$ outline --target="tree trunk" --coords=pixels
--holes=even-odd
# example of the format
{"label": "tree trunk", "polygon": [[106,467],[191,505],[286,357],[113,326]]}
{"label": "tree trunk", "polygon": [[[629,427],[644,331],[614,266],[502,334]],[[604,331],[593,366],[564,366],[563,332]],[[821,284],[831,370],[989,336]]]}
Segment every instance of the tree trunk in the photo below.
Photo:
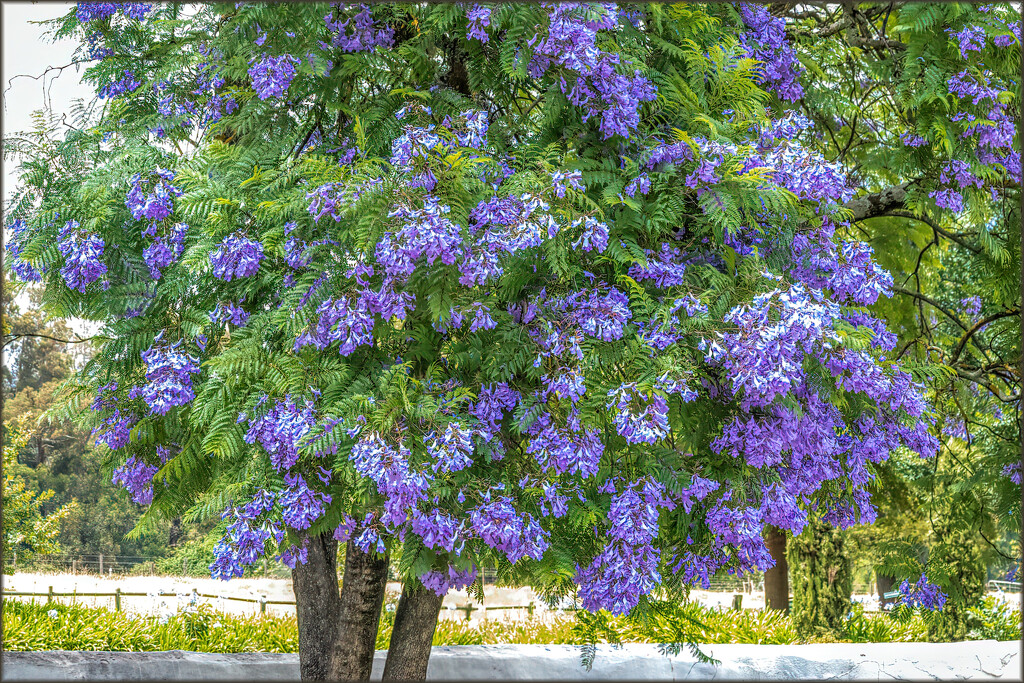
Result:
{"label": "tree trunk", "polygon": [[307,560],[305,564],[297,563],[292,572],[298,626],[300,674],[301,680],[326,680],[333,679],[330,660],[338,629],[338,615],[341,603],[337,578],[337,542],[328,535],[308,537]]}
{"label": "tree trunk", "polygon": [[387,573],[388,560],[363,553],[350,545],[346,554],[346,575],[343,589],[339,592],[337,573],[337,542],[329,535],[308,537],[307,564],[297,564],[292,572],[299,634],[300,676],[302,680],[364,680],[369,678],[376,644],[376,636]]}
{"label": "tree trunk", "polygon": [[407,580],[398,604],[386,662],[383,674],[383,680],[425,680],[432,643],[443,598],[432,591],[423,587],[417,579],[412,578]]}
{"label": "tree trunk", "polygon": [[389,557],[365,553],[350,542],[347,547],[340,602],[339,629],[332,654],[331,666],[337,678],[368,680],[371,674],[382,607],[385,593],[389,561]]}
{"label": "tree trunk", "polygon": [[766,540],[768,549],[775,562],[775,566],[765,571],[764,578],[765,604],[768,609],[782,611],[788,614],[789,610],[789,572],[786,554],[787,537],[784,532],[773,527],[769,527]]}

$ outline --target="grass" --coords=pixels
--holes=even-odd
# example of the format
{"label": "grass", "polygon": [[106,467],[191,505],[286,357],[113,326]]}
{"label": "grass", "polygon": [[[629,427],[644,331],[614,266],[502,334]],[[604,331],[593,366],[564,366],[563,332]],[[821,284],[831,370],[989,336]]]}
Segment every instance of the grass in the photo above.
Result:
{"label": "grass", "polygon": [[[100,651],[160,651],[176,649],[199,652],[297,652],[298,640],[295,616],[240,616],[217,613],[207,606],[162,618],[74,604],[40,603],[5,600],[3,607],[3,648],[8,651],[69,650]],[[465,621],[441,620],[435,633],[434,645],[513,644],[580,644],[584,642],[573,615],[560,615],[546,619]],[[748,643],[769,644],[801,644],[788,617],[782,613],[757,610],[731,611],[688,605],[684,611],[704,624],[695,631],[693,640],[702,644]],[[867,614],[855,607],[839,642],[912,642],[925,640],[925,625],[919,615],[903,622],[882,614]],[[985,628],[972,634],[973,638],[1020,639],[1021,631],[1017,612],[988,600],[977,610],[985,615]],[[609,625],[622,642],[658,643],[672,641],[671,623],[652,620],[643,632],[622,619],[610,618]],[[394,614],[392,609],[384,611],[377,640],[378,649],[387,649]]]}

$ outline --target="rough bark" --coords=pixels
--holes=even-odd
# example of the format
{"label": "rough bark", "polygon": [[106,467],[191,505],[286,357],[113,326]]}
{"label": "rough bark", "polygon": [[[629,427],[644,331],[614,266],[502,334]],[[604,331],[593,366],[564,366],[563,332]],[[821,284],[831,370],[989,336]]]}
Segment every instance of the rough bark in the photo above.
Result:
{"label": "rough bark", "polygon": [[416,579],[410,579],[405,585],[397,607],[394,625],[383,675],[383,680],[425,680],[432,642],[443,598],[432,591],[424,588]]}
{"label": "rough bark", "polygon": [[302,680],[333,680],[330,659],[338,631],[338,616],[341,604],[337,576],[337,542],[328,535],[308,537],[307,560],[305,564],[297,563],[292,572],[298,626],[300,674]]}
{"label": "rough bark", "polygon": [[789,572],[786,554],[787,538],[785,533],[773,527],[769,527],[767,533],[767,546],[770,554],[775,561],[775,566],[765,571],[764,578],[765,602],[767,608],[789,613]]}
{"label": "rough bark", "polygon": [[899,185],[893,186],[877,193],[869,194],[849,201],[844,206],[853,212],[853,220],[857,221],[886,213],[890,211],[904,208],[904,203],[906,199],[907,190],[911,183],[909,181]]}
{"label": "rough bark", "polygon": [[350,544],[346,553],[346,574],[343,588],[339,591],[337,572],[337,542],[328,535],[308,537],[306,564],[298,564],[292,572],[298,624],[300,674],[301,680],[365,680],[369,678],[375,649],[376,637],[387,574],[388,558],[364,554]]}
{"label": "rough bark", "polygon": [[347,547],[343,580],[340,601],[340,611],[331,662],[331,669],[336,679],[366,680],[370,677],[375,651],[376,640],[385,592],[389,560],[387,556],[364,553],[350,542]]}

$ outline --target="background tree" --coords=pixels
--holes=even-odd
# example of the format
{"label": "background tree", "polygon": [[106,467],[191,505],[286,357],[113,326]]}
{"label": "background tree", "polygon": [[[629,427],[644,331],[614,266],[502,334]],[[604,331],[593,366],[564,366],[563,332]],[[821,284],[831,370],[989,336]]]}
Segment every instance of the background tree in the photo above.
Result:
{"label": "background tree", "polygon": [[791,612],[794,627],[802,637],[840,637],[851,606],[852,584],[852,562],[843,531],[822,523],[811,523],[811,528],[792,540],[787,551],[793,589],[793,602]]}
{"label": "background tree", "polygon": [[[17,474],[16,454],[19,447],[29,440],[30,432],[19,432],[12,427],[11,442],[3,446],[3,504],[2,557],[7,558],[9,553],[24,561],[30,561],[34,556],[54,553],[60,550],[58,539],[61,522],[75,511],[75,503],[71,502],[48,514],[44,513],[42,507],[53,495],[53,491],[45,491],[38,494],[27,488],[25,480]],[[13,567],[4,561],[4,572],[9,573]]]}

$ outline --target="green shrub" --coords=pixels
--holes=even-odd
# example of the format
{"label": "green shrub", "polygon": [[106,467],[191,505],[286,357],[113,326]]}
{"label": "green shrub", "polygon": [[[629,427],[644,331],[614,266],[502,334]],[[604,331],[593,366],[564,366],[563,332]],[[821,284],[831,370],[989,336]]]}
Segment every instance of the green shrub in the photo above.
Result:
{"label": "green shrub", "polygon": [[[3,645],[8,651],[71,650],[114,651],[159,651],[176,649],[200,652],[297,652],[298,638],[295,616],[249,615],[227,615],[216,612],[208,605],[167,617],[147,616],[73,604],[3,601]],[[604,613],[598,614],[606,633],[601,642],[673,643],[684,634],[689,641],[701,644],[795,644],[803,642],[788,615],[772,610],[721,610],[690,603],[660,611],[642,625]],[[441,619],[435,632],[433,645],[520,644],[583,644],[585,640],[579,621],[570,613],[516,620],[490,619],[470,622],[462,619]],[[820,637],[811,642],[919,642],[927,640],[925,620],[917,614],[898,619],[886,614],[866,614],[861,605],[855,605],[847,616],[843,630],[823,641]],[[968,634],[971,639],[1019,640],[1021,633],[1018,612],[989,596],[971,612],[978,626]],[[382,614],[376,645],[379,650],[388,648],[394,619],[394,601],[388,601]]]}
{"label": "green shrub", "polygon": [[971,640],[986,640],[990,639],[1000,641],[1020,640],[1022,636],[1021,623],[1021,613],[994,595],[985,595],[980,605],[968,610],[969,616],[968,620],[971,626],[967,638]]}

